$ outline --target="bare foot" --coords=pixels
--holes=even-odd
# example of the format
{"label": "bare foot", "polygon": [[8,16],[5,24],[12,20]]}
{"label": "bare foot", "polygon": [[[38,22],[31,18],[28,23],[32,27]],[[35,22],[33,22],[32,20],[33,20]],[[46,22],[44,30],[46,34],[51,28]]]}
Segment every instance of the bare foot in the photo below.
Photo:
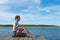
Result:
{"label": "bare foot", "polygon": [[30,37],[34,38],[35,37],[37,36],[30,35]]}

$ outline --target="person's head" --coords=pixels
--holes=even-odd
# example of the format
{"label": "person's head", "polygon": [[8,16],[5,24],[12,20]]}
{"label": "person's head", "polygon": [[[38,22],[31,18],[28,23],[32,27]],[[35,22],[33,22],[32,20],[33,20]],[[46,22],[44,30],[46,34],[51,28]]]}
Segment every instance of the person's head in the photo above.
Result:
{"label": "person's head", "polygon": [[16,21],[20,21],[20,16],[18,15],[16,15],[15,18]]}

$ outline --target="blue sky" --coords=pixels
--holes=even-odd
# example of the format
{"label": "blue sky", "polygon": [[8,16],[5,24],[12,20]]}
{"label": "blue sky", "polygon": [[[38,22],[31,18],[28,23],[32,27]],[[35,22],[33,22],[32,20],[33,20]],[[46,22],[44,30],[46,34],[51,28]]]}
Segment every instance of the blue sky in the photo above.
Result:
{"label": "blue sky", "polygon": [[0,24],[13,24],[14,22],[14,18],[16,15],[20,15],[21,17],[21,21],[18,23],[23,24],[42,24],[55,25],[60,25],[60,0],[0,0]]}

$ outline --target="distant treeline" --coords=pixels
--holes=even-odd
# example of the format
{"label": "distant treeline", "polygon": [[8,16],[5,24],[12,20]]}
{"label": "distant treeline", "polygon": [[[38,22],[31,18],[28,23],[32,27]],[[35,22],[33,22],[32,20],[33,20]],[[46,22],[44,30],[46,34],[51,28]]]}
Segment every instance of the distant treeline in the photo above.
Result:
{"label": "distant treeline", "polygon": [[[60,26],[54,25],[21,25],[19,26],[31,27],[58,27]],[[12,27],[14,25],[0,25],[0,27]]]}

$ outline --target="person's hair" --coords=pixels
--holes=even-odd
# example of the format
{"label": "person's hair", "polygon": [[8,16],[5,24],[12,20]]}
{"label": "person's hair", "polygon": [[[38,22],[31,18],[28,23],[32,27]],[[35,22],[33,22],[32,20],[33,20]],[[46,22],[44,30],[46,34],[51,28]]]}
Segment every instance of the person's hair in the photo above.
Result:
{"label": "person's hair", "polygon": [[16,18],[20,18],[20,16],[18,15],[16,15],[15,18],[16,21]]}

